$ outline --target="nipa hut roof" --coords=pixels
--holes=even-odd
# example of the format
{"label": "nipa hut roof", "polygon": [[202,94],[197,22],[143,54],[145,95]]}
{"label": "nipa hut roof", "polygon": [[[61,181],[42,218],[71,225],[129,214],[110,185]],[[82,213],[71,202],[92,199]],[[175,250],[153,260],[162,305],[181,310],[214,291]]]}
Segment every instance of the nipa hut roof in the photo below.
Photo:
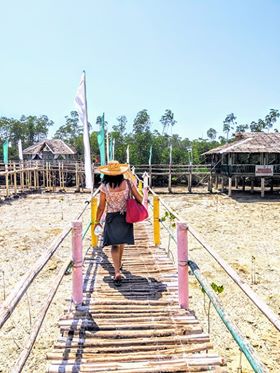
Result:
{"label": "nipa hut roof", "polygon": [[212,149],[205,153],[205,155],[217,154],[236,153],[280,153],[280,133],[273,133],[253,132],[235,133],[235,140],[222,146]]}
{"label": "nipa hut roof", "polygon": [[34,155],[42,153],[44,150],[48,150],[55,155],[73,155],[77,153],[77,151],[72,146],[68,145],[63,141],[59,139],[55,139],[51,140],[44,140],[40,142],[30,146],[27,148],[23,150],[23,154],[30,154]]}

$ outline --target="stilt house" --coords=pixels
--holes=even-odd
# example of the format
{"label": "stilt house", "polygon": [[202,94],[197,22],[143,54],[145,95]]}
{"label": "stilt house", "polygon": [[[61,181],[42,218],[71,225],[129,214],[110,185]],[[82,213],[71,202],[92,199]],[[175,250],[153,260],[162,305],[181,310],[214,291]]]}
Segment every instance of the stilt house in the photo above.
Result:
{"label": "stilt house", "polygon": [[211,162],[212,168],[216,176],[222,177],[222,185],[227,179],[229,194],[231,193],[231,188],[232,178],[235,177],[235,181],[241,180],[244,185],[245,179],[249,178],[251,182],[251,189],[260,182],[262,194],[263,197],[265,184],[269,183],[272,190],[273,183],[280,179],[280,133],[274,133],[252,132],[248,133],[244,133],[236,133],[234,141],[213,149],[205,153],[207,159]]}
{"label": "stilt house", "polygon": [[24,160],[42,160],[50,162],[55,161],[64,160],[68,161],[72,160],[76,160],[77,156],[77,152],[72,146],[68,145],[63,141],[59,139],[54,139],[52,140],[44,140],[27,148],[23,150],[23,154]]}

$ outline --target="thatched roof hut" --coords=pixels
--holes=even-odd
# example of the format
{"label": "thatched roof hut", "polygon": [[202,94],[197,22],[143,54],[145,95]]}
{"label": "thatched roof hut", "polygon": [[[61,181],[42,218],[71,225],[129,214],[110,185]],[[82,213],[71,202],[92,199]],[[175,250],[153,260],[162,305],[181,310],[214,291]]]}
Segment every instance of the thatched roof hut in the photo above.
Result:
{"label": "thatched roof hut", "polygon": [[25,159],[32,160],[44,160],[48,161],[59,160],[72,160],[76,159],[77,152],[75,148],[67,144],[63,141],[59,139],[54,139],[52,140],[44,140],[29,147],[23,150],[23,155]]}
{"label": "thatched roof hut", "polygon": [[236,153],[280,153],[280,133],[274,133],[252,132],[248,133],[244,132],[245,133],[237,133],[235,136],[235,140],[222,146],[212,149],[205,153],[205,155],[217,154]]}

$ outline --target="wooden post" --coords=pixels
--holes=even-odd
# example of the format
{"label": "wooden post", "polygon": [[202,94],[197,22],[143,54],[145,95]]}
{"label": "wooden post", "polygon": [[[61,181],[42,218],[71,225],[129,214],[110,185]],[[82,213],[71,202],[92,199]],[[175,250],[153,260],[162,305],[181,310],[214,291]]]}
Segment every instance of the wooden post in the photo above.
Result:
{"label": "wooden post", "polygon": [[265,187],[265,178],[263,177],[261,177],[261,197],[263,198],[264,197]]}
{"label": "wooden post", "polygon": [[76,183],[76,191],[79,191],[80,189],[79,174],[78,165],[77,161],[75,167]]}
{"label": "wooden post", "polygon": [[14,193],[17,194],[17,174],[15,162],[13,163],[14,179]]}
{"label": "wooden post", "polygon": [[61,167],[62,181],[62,189],[65,190],[64,174],[64,162],[61,163]]}
{"label": "wooden post", "polygon": [[210,172],[209,177],[208,186],[208,190],[211,194],[212,193],[213,183],[212,172]]}
{"label": "wooden post", "polygon": [[8,164],[5,164],[5,173],[6,189],[6,197],[8,197],[10,193],[9,192],[9,177],[8,168]]}
{"label": "wooden post", "polygon": [[59,188],[61,192],[62,186],[62,181],[61,178],[62,180],[61,173],[61,164],[62,163],[58,162],[59,174]]}
{"label": "wooden post", "polygon": [[46,178],[45,169],[44,162],[43,160],[42,167],[42,188],[45,188],[46,184]]}
{"label": "wooden post", "polygon": [[160,230],[159,211],[159,198],[158,196],[154,196],[153,199],[153,213],[154,231],[154,243],[156,246],[160,245]]}
{"label": "wooden post", "polygon": [[23,170],[24,166],[22,160],[20,163],[20,178],[21,192],[24,192],[24,172]]}
{"label": "wooden post", "polygon": [[192,193],[192,166],[189,166],[189,170],[188,181],[188,192],[191,193]]}
{"label": "wooden post", "polygon": [[242,188],[243,192],[244,192],[246,188],[245,181],[245,177],[242,177]]}
{"label": "wooden post", "polygon": [[149,186],[152,187],[152,167],[150,164],[149,169]]}
{"label": "wooden post", "polygon": [[223,194],[224,190],[224,178],[222,175],[221,182],[221,191]]}
{"label": "wooden post", "polygon": [[94,230],[94,226],[96,221],[97,205],[97,197],[93,197],[91,200],[91,245],[92,247],[96,247],[98,243],[98,237],[95,235]]}
{"label": "wooden post", "polygon": [[238,189],[238,177],[235,177],[235,188]]}
{"label": "wooden post", "polygon": [[149,176],[148,176],[147,172],[144,172],[143,177],[144,186],[143,193],[143,203],[147,210],[148,210],[148,195],[149,185],[148,187],[149,182],[148,180]]}
{"label": "wooden post", "polygon": [[189,307],[188,271],[188,242],[187,233],[188,229],[186,223],[182,222],[177,222],[177,245],[178,267],[178,289],[179,305],[181,308],[188,309]]}
{"label": "wooden post", "polygon": [[250,193],[254,193],[254,179],[251,179],[251,188]]}
{"label": "wooden post", "polygon": [[72,224],[72,256],[73,262],[72,285],[72,299],[73,303],[77,306],[82,304],[83,298],[83,281],[82,268],[83,264],[82,251],[82,223],[79,221],[73,221]]}
{"label": "wooden post", "polygon": [[215,189],[218,190],[219,184],[219,177],[220,176],[216,175],[215,180]]}
{"label": "wooden post", "polygon": [[230,197],[232,193],[232,177],[229,177],[228,180],[228,196]]}

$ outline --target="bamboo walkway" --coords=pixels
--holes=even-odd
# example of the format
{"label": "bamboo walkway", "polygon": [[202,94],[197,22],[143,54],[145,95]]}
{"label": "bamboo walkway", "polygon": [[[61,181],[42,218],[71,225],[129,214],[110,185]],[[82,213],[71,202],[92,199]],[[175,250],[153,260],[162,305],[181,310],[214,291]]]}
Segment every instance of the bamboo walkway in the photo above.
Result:
{"label": "bamboo walkway", "polygon": [[47,356],[49,373],[102,372],[136,373],[161,372],[195,372],[208,371],[223,372],[227,370],[222,366],[222,358],[207,351],[212,348],[208,335],[204,333],[193,312],[185,310],[179,308],[177,298],[177,280],[176,269],[163,250],[155,247],[152,241],[153,235],[152,225],[147,221],[135,225],[135,246],[126,247],[123,262],[123,273],[125,277],[120,287],[115,287],[112,279],[113,269],[111,263],[110,248],[92,250],[85,256],[84,271],[84,300],[82,308],[67,310],[59,321],[61,336],[54,345],[53,350]]}

